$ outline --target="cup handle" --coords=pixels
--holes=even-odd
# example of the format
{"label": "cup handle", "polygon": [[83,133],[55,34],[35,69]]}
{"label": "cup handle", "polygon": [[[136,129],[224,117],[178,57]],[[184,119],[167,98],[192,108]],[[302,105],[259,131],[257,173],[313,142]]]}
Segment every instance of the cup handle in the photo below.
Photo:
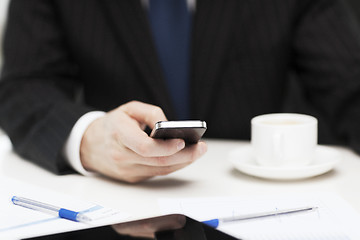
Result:
{"label": "cup handle", "polygon": [[284,161],[284,135],[280,133],[277,133],[273,135],[273,154],[275,165],[282,165]]}

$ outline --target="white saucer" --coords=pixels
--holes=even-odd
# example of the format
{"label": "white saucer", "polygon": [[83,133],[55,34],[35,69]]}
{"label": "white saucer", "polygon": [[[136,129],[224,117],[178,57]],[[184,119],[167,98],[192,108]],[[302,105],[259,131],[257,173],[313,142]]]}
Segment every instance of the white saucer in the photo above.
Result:
{"label": "white saucer", "polygon": [[235,168],[244,173],[258,177],[263,178],[281,180],[285,180],[300,179],[307,178],[323,174],[333,169],[336,164],[340,161],[341,155],[339,151],[330,147],[322,146],[317,147],[314,161],[310,164],[306,166],[300,167],[268,167],[257,165],[253,156],[252,149],[250,145],[246,146],[240,147],[232,151],[229,155],[229,160],[234,164]]}

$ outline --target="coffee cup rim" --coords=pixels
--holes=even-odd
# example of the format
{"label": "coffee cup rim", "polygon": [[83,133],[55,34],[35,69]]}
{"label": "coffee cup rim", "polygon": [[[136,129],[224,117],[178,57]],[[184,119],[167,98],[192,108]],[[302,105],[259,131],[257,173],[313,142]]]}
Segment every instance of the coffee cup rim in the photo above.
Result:
{"label": "coffee cup rim", "polygon": [[[317,124],[318,122],[316,118],[310,115],[295,113],[271,113],[267,114],[259,115],[251,119],[251,124],[261,125],[264,126],[268,126],[269,124],[261,122],[266,119],[270,119],[270,118],[275,120],[278,119],[290,120],[295,118],[301,120],[301,123],[297,125],[300,126]],[[277,126],[282,126],[286,127],[286,125],[279,125]],[[288,125],[293,127],[295,126],[293,125]]]}

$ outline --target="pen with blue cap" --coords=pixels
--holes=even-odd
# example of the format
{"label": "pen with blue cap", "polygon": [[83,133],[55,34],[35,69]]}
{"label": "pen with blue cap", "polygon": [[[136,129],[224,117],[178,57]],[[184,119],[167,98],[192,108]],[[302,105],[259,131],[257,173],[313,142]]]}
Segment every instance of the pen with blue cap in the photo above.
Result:
{"label": "pen with blue cap", "polygon": [[90,222],[91,220],[90,218],[79,212],[73,211],[63,208],[58,207],[40,202],[33,200],[21,197],[13,196],[11,200],[12,200],[13,204],[20,206],[50,214],[60,216],[58,217],[78,222]]}
{"label": "pen with blue cap", "polygon": [[299,213],[309,211],[313,211],[317,209],[319,207],[304,207],[300,208],[295,208],[282,210],[278,210],[266,212],[251,214],[232,217],[213,219],[202,222],[212,227],[216,228],[222,223],[226,223],[240,221],[253,219],[269,217],[273,217],[281,215]]}

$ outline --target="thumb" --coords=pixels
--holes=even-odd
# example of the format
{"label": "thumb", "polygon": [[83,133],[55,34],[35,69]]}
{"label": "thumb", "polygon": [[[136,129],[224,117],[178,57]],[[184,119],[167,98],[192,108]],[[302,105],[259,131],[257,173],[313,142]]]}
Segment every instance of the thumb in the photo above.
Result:
{"label": "thumb", "polygon": [[136,120],[140,125],[145,124],[151,128],[154,128],[156,122],[161,121],[166,121],[167,119],[164,113],[160,107],[153,105],[137,101],[131,101],[119,107],[132,118]]}

